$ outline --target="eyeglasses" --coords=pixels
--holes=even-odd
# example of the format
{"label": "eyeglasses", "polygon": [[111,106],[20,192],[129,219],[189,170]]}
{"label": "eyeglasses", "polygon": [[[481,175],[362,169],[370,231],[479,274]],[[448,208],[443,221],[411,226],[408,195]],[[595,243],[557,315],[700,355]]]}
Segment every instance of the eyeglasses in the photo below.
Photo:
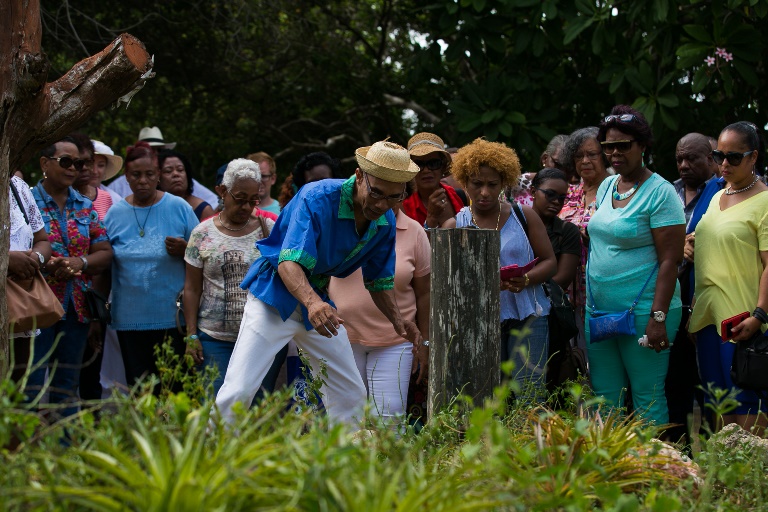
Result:
{"label": "eyeglasses", "polygon": [[67,169],[73,166],[78,171],[82,171],[86,164],[86,160],[78,159],[74,159],[70,157],[66,156],[60,157],[46,157],[47,159],[56,161],[63,169]]}
{"label": "eyeglasses", "polygon": [[406,191],[404,187],[404,192],[396,196],[387,196],[375,191],[372,191],[368,178],[368,173],[363,173],[369,197],[377,201],[384,199],[388,202],[393,204],[402,201],[406,195]]}
{"label": "eyeglasses", "polygon": [[253,208],[257,207],[260,203],[260,199],[258,198],[251,200],[246,199],[248,198],[239,198],[233,195],[231,191],[227,190],[228,193],[239,207],[243,207],[247,204]]}
{"label": "eyeglasses", "polygon": [[609,115],[604,118],[604,123],[608,123],[615,120],[626,123],[632,122],[632,121],[636,120],[636,116],[631,114],[624,114],[620,115]]}
{"label": "eyeglasses", "polygon": [[578,153],[574,156],[574,160],[575,162],[579,162],[583,160],[585,156],[590,160],[596,160],[600,159],[602,153],[598,152],[588,152],[586,153]]}
{"label": "eyeglasses", "polygon": [[713,150],[712,153],[713,160],[719,165],[723,164],[726,159],[731,166],[737,166],[741,164],[743,158],[753,153],[755,151],[753,150],[742,153],[735,152],[731,152],[725,153],[719,150]]}
{"label": "eyeglasses", "polygon": [[636,141],[634,138],[630,140],[608,141],[604,141],[600,143],[604,153],[608,156],[616,151],[620,154],[630,151],[632,143]]}
{"label": "eyeglasses", "polygon": [[534,190],[538,190],[544,194],[547,201],[550,202],[557,202],[564,203],[568,197],[567,194],[559,194],[555,191],[550,189],[535,188],[534,186]]}
{"label": "eyeglasses", "polygon": [[433,171],[440,170],[444,165],[443,159],[438,158],[434,158],[429,160],[424,161],[414,160],[412,161],[421,169],[426,168]]}

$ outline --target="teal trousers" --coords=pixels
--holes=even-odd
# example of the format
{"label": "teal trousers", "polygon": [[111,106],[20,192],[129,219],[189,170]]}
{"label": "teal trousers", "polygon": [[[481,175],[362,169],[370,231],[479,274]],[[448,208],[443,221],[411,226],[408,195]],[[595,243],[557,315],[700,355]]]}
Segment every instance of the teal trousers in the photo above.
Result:
{"label": "teal trousers", "polygon": [[[608,339],[595,343],[591,343],[589,331],[589,314],[587,310],[585,326],[591,382],[595,395],[604,397],[609,406],[623,406],[628,385],[631,386],[632,400],[635,412],[639,416],[658,425],[663,425],[669,422],[669,415],[664,386],[669,364],[670,349],[657,353],[653,350],[639,345],[637,340],[644,334],[649,318],[649,314],[635,315],[636,335],[626,335]],[[666,321],[667,334],[670,344],[673,343],[681,318],[682,310],[677,308],[669,311]]]}

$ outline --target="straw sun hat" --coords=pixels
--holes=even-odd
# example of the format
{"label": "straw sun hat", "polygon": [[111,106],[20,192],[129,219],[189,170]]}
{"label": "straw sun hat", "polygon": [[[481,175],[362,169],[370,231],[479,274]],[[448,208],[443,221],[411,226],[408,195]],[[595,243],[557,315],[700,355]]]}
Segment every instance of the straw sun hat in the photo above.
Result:
{"label": "straw sun hat", "polygon": [[104,156],[107,160],[103,181],[106,181],[117,175],[121,169],[123,164],[123,160],[121,156],[116,156],[111,148],[102,142],[97,140],[92,140],[94,148],[94,155],[99,155]]}
{"label": "straw sun hat", "polygon": [[408,143],[408,151],[411,156],[417,157],[424,156],[431,153],[438,152],[443,153],[445,157],[450,158],[450,154],[445,149],[444,141],[437,135],[427,132],[422,132],[413,136]]}
{"label": "straw sun hat", "polygon": [[413,163],[407,150],[397,144],[386,141],[375,142],[372,146],[358,148],[355,153],[356,159],[361,170],[373,176],[389,182],[402,183],[412,180],[420,170],[417,165]]}

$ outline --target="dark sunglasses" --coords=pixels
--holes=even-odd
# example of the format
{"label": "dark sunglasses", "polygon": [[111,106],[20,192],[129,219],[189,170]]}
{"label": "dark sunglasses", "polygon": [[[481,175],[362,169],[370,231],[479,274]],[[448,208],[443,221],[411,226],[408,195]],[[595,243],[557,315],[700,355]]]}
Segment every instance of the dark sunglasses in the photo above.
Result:
{"label": "dark sunglasses", "polygon": [[260,204],[260,200],[261,199],[257,198],[253,200],[249,200],[246,198],[239,198],[233,195],[231,191],[227,190],[227,191],[232,198],[239,207],[244,207],[247,203],[250,207],[255,208]]}
{"label": "dark sunglasses", "polygon": [[564,203],[567,198],[567,194],[560,195],[556,191],[549,189],[535,188],[534,186],[534,190],[538,190],[544,194],[547,201],[552,202],[557,202]]}
{"label": "dark sunglasses", "polygon": [[712,153],[713,160],[719,165],[723,164],[726,159],[731,166],[737,166],[741,164],[743,158],[753,153],[755,151],[753,150],[742,153],[735,152],[731,152],[725,153],[719,150],[713,150]]}
{"label": "dark sunglasses", "polygon": [[46,157],[47,159],[56,161],[63,169],[67,169],[73,166],[78,171],[82,171],[86,164],[86,160],[76,159],[66,156],[61,157]]}
{"label": "dark sunglasses", "polygon": [[618,151],[621,154],[628,152],[631,148],[632,143],[636,141],[634,138],[630,140],[610,141],[606,141],[600,142],[602,148],[604,153],[608,155],[612,154],[614,151]]}
{"label": "dark sunglasses", "polygon": [[609,115],[604,118],[604,123],[608,123],[615,120],[626,123],[633,122],[636,118],[636,116],[629,114],[624,114],[622,115]]}
{"label": "dark sunglasses", "polygon": [[420,169],[426,168],[433,171],[439,170],[443,168],[444,164],[442,159],[438,158],[434,158],[429,160],[424,161],[412,160]]}

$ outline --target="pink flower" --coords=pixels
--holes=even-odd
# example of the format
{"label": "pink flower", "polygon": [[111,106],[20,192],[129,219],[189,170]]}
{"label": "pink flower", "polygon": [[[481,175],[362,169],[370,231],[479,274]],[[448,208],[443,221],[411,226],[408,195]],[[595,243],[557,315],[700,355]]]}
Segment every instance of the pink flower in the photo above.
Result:
{"label": "pink flower", "polygon": [[727,53],[725,49],[723,48],[716,48],[715,56],[716,54],[716,56],[725,58],[725,56]]}
{"label": "pink flower", "polygon": [[705,61],[708,66],[713,66],[715,63],[715,58],[711,56],[707,56],[709,57],[705,58]]}
{"label": "pink flower", "polygon": [[722,56],[723,59],[727,62],[729,62],[733,60],[733,57],[731,53],[724,53]]}

